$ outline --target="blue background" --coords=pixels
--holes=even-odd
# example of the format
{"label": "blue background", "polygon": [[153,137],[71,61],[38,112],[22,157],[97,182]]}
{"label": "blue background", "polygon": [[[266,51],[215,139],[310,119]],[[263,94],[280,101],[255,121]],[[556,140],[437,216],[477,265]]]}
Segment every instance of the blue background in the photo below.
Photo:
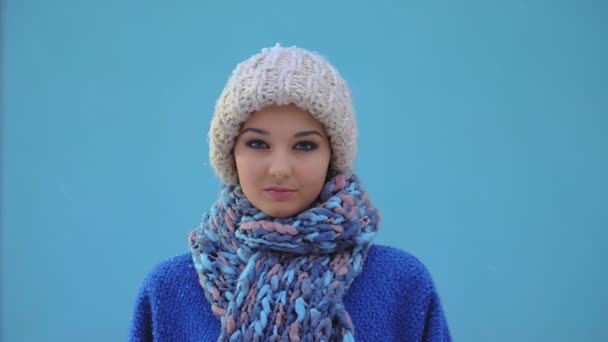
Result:
{"label": "blue background", "polygon": [[159,261],[187,251],[187,235],[215,198],[220,186],[208,163],[206,137],[214,103],[235,64],[275,42],[308,48],[328,56],[352,86],[360,127],[360,151],[355,168],[384,216],[376,242],[400,247],[418,256],[433,273],[453,335],[457,341],[540,341],[607,340],[608,276],[608,53],[608,7],[605,1],[518,0],[514,1],[343,1],[270,2],[5,0],[2,9],[3,40],[2,205],[2,337],[4,341],[125,341],[135,295],[146,273]]}

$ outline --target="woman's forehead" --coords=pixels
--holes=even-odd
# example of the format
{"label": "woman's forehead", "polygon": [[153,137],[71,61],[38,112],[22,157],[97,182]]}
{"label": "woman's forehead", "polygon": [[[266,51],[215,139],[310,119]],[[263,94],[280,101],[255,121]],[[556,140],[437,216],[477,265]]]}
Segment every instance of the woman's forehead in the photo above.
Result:
{"label": "woman's forehead", "polygon": [[242,130],[249,128],[255,128],[266,131],[273,130],[291,131],[312,130],[317,130],[325,134],[324,128],[321,122],[308,112],[294,105],[274,105],[262,109],[251,114],[242,126]]}

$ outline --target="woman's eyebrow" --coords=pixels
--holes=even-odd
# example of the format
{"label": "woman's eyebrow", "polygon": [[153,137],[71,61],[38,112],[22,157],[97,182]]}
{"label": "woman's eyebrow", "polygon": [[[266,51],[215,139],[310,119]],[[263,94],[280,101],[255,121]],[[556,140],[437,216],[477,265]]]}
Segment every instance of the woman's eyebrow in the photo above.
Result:
{"label": "woman's eyebrow", "polygon": [[296,133],[294,136],[295,137],[300,137],[309,135],[313,135],[315,134],[321,137],[322,137],[321,133],[315,130],[311,130],[309,131],[305,131]]}
{"label": "woman's eyebrow", "polygon": [[[249,131],[249,132],[253,132],[264,135],[271,135],[268,131],[258,128],[253,127],[249,127],[244,129],[241,133],[242,134]],[[321,133],[315,130],[310,130],[308,131],[304,131],[294,134],[294,137],[301,137],[311,135],[317,135],[321,137],[323,137]]]}
{"label": "woman's eyebrow", "polygon": [[250,127],[245,129],[241,132],[241,134],[246,132],[249,131],[257,133],[264,135],[269,135],[269,132],[262,129]]}

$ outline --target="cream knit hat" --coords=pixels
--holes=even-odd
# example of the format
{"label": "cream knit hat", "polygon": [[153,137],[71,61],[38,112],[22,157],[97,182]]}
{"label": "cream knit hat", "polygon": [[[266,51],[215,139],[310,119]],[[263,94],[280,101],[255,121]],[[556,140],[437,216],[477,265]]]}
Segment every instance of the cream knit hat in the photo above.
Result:
{"label": "cream knit hat", "polygon": [[209,131],[210,159],[212,165],[221,180],[227,184],[238,184],[238,178],[233,153],[234,144],[242,125],[252,113],[271,105],[283,105],[292,103],[310,113],[323,124],[328,135],[332,152],[330,166],[330,170],[335,174],[349,171],[353,163],[357,149],[357,129],[353,104],[347,84],[328,60],[318,54],[296,47],[282,47],[278,45],[271,48],[266,48],[238,65],[232,73],[216,104],[215,110]]}

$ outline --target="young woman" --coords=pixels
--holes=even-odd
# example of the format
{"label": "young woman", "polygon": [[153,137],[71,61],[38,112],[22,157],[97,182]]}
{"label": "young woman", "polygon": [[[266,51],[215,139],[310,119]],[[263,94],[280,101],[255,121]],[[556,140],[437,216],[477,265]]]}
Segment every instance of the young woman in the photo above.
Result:
{"label": "young woman", "polygon": [[356,152],[357,131],[353,105],[347,85],[332,65],[319,55],[297,47],[284,48],[277,45],[251,57],[237,66],[218,100],[209,133],[211,163],[224,185],[215,204],[203,215],[201,225],[189,235],[191,252],[159,264],[146,278],[137,299],[130,331],[130,341],[450,341],[450,335],[433,282],[426,268],[415,257],[397,249],[371,244],[378,229],[379,214],[351,169]]}

